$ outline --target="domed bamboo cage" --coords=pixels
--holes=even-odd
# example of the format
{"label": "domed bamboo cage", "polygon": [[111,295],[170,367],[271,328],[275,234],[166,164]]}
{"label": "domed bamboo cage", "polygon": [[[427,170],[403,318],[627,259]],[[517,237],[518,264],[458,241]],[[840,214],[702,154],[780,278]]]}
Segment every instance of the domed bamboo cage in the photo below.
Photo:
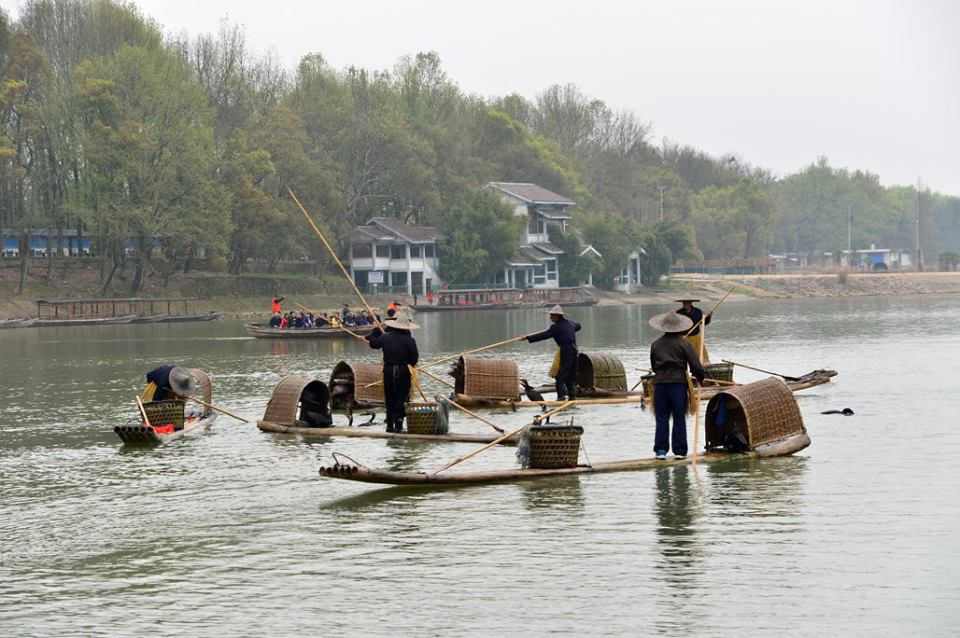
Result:
{"label": "domed bamboo cage", "polygon": [[346,410],[352,408],[385,404],[382,364],[362,363],[341,361],[333,368],[328,385],[332,392],[336,385],[345,385],[352,390],[348,395],[340,396],[334,396],[331,407],[335,410]]}
{"label": "domed bamboo cage", "polygon": [[[752,451],[762,446],[775,444],[793,437],[806,437],[806,430],[794,395],[782,380],[773,377],[757,382],[733,387],[720,392],[708,402],[705,419],[706,445],[708,450],[722,448],[732,451]],[[747,449],[731,449],[743,447]]]}
{"label": "domed bamboo cage", "polygon": [[290,426],[308,426],[315,425],[315,415],[329,416],[329,404],[330,396],[328,388],[322,381],[311,379],[297,375],[290,375],[283,378],[276,386],[267,405],[263,420],[269,422]]}
{"label": "domed bamboo cage", "polygon": [[455,392],[459,395],[464,395],[478,399],[505,400],[519,400],[519,376],[517,362],[509,360],[484,358],[464,356],[460,357],[452,372],[455,380]]}
{"label": "domed bamboo cage", "polygon": [[[200,369],[194,368],[188,368],[188,370],[197,382],[202,390],[203,397],[203,401],[208,404],[212,404],[212,385],[208,375]],[[201,416],[205,417],[212,413],[212,409],[206,406],[202,406]]]}
{"label": "domed bamboo cage", "polygon": [[595,389],[613,391],[624,391],[628,389],[625,369],[621,361],[612,355],[604,354],[593,354],[580,352],[578,356],[577,387],[587,390]]}

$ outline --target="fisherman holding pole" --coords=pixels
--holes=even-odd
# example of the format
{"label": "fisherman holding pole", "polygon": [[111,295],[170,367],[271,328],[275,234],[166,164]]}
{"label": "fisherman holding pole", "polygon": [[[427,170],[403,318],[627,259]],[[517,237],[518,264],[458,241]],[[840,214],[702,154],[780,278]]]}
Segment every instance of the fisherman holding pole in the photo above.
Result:
{"label": "fisherman holding pole", "polygon": [[[693,326],[690,319],[675,312],[669,312],[654,316],[648,321],[652,328],[666,333],[652,343],[650,351],[651,367],[655,373],[653,403],[655,412],[656,428],[654,450],[658,459],[664,459],[671,447],[676,458],[684,458],[688,453],[685,417],[691,396],[687,372],[688,367],[699,383],[703,383],[705,373],[696,352],[683,335]],[[669,425],[671,414],[673,418],[672,437]]]}
{"label": "fisherman holding pole", "polygon": [[581,329],[581,324],[567,319],[560,305],[555,305],[548,312],[552,324],[546,331],[524,336],[523,339],[530,343],[553,338],[559,349],[559,368],[555,378],[556,384],[557,400],[576,399],[577,371],[578,352],[575,333]]}
{"label": "fisherman holding pole", "polygon": [[702,363],[709,363],[709,354],[703,342],[703,335],[701,331],[701,320],[704,326],[710,324],[713,312],[716,308],[712,309],[705,316],[701,309],[692,305],[701,301],[692,297],[675,300],[683,305],[676,312],[677,314],[689,318],[693,324],[691,329],[687,332],[684,338],[690,343],[693,348],[694,352],[703,352]]}
{"label": "fisherman holding pole", "polygon": [[387,432],[402,432],[405,415],[405,404],[409,397],[411,386],[411,368],[418,364],[418,349],[411,332],[420,326],[411,321],[404,312],[398,312],[391,321],[385,323],[384,331],[377,328],[366,338],[371,348],[383,350],[383,379],[386,409]]}

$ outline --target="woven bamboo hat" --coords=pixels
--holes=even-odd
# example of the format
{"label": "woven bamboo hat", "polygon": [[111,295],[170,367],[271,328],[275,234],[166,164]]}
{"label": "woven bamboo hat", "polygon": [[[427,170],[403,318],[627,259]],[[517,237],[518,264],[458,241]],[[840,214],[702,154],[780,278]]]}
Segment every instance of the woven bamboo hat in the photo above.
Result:
{"label": "woven bamboo hat", "polygon": [[558,315],[562,316],[565,314],[563,310],[559,304],[555,305],[547,311],[547,314],[552,315]]}
{"label": "woven bamboo hat", "polygon": [[687,317],[672,311],[656,315],[649,320],[649,325],[655,329],[667,333],[674,333],[685,332],[693,326],[692,320]]}
{"label": "woven bamboo hat", "polygon": [[193,394],[196,388],[196,383],[194,378],[190,372],[184,367],[176,366],[170,370],[168,381],[171,388],[177,395],[184,396]]}
{"label": "woven bamboo hat", "polygon": [[700,299],[692,298],[680,298],[682,299],[677,299],[674,301],[681,303],[685,302],[689,302],[693,303],[702,301]]}
{"label": "woven bamboo hat", "polygon": [[399,330],[415,330],[420,328],[419,324],[416,323],[411,320],[408,313],[404,309],[400,309],[394,316],[387,326],[389,328]]}

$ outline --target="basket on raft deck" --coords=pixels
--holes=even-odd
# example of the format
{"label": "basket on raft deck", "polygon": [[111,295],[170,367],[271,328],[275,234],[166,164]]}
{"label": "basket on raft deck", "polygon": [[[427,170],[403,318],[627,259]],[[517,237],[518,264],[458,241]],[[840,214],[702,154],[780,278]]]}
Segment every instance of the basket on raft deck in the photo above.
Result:
{"label": "basket on raft deck", "polygon": [[588,389],[596,389],[612,391],[626,391],[628,388],[625,369],[621,361],[612,355],[581,353],[578,356],[577,384],[579,388]]}
{"label": "basket on raft deck", "polygon": [[173,425],[175,431],[183,429],[185,420],[185,400],[177,399],[166,399],[164,400],[154,401],[143,403],[144,411],[150,424],[156,427],[161,427],[169,425]]}
{"label": "basket on raft deck", "polygon": [[712,379],[720,381],[733,382],[733,375],[734,365],[730,363],[712,363],[703,365],[706,379]]}
{"label": "basket on raft deck", "polygon": [[422,402],[407,402],[405,405],[406,427],[408,433],[415,434],[437,434],[438,415],[438,404],[434,402],[426,403]]}
{"label": "basket on raft deck", "polygon": [[268,403],[264,414],[263,421],[294,427],[324,427],[332,424],[329,406],[330,394],[326,385],[321,381],[297,375],[288,375],[277,384]]}
{"label": "basket on raft deck", "polygon": [[706,447],[708,451],[718,449],[734,452],[754,451],[764,446],[773,446],[792,439],[809,439],[794,395],[785,383],[777,378],[769,378],[757,382],[734,387],[721,391],[708,402],[705,419]]}
{"label": "basket on raft deck", "polygon": [[383,405],[385,400],[382,365],[371,363],[352,363],[341,360],[334,368],[330,376],[329,387],[331,394],[331,408],[335,410],[345,410],[359,406]]}
{"label": "basket on raft deck", "polygon": [[460,357],[452,372],[455,380],[455,392],[459,395],[465,395],[473,398],[495,400],[519,400],[519,376],[517,362],[509,360],[484,358],[464,356]]}
{"label": "basket on raft deck", "polygon": [[525,433],[529,448],[529,467],[535,469],[545,469],[574,467],[578,464],[580,441],[583,431],[583,427],[570,425],[542,425],[529,427]]}

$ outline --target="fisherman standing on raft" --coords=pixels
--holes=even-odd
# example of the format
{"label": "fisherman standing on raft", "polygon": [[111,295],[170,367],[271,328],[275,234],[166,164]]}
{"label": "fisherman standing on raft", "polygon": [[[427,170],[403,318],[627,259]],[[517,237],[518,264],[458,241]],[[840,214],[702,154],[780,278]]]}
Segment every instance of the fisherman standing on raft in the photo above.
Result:
{"label": "fisherman standing on raft", "polygon": [[676,301],[682,304],[682,308],[675,310],[677,314],[684,316],[690,319],[693,325],[693,329],[685,335],[685,339],[690,343],[696,353],[702,352],[702,363],[706,364],[710,362],[709,355],[704,343],[701,350],[701,345],[703,338],[700,323],[702,318],[704,325],[710,325],[713,311],[711,311],[704,316],[703,311],[692,304],[701,301],[693,298],[677,299]]}
{"label": "fisherman standing on raft", "polygon": [[[690,319],[675,312],[669,312],[654,316],[649,321],[649,326],[666,333],[651,344],[650,355],[651,367],[655,375],[653,401],[656,425],[654,450],[658,459],[664,459],[671,447],[676,458],[686,457],[688,450],[685,417],[692,394],[687,373],[688,367],[699,383],[703,383],[705,372],[696,353],[690,343],[682,335],[693,326]],[[672,438],[669,426],[671,414],[673,418]]]}
{"label": "fisherman standing on raft", "polygon": [[378,327],[366,338],[371,348],[383,350],[383,380],[385,396],[387,432],[402,432],[405,415],[404,407],[411,391],[411,376],[410,367],[417,365],[419,355],[416,343],[411,334],[412,330],[419,329],[419,325],[411,321],[404,312],[398,312],[393,318],[388,320],[383,331]]}
{"label": "fisherman standing on raft", "polygon": [[582,329],[580,324],[565,318],[563,309],[558,305],[554,305],[548,312],[552,324],[547,330],[522,337],[529,343],[545,340],[552,337],[559,348],[559,367],[555,378],[556,384],[557,400],[572,400],[576,399],[577,367],[578,352],[575,333]]}

